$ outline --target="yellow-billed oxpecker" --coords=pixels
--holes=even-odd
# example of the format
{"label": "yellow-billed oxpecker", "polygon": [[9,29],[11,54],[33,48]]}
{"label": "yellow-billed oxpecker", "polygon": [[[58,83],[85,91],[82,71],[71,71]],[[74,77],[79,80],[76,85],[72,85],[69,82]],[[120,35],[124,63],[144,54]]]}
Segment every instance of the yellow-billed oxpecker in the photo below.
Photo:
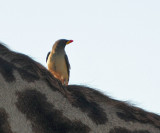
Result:
{"label": "yellow-billed oxpecker", "polygon": [[53,44],[52,51],[48,53],[46,60],[48,68],[49,71],[53,74],[55,78],[59,79],[62,83],[62,84],[66,86],[67,85],[68,85],[70,73],[70,66],[68,58],[65,51],[65,46],[70,43],[74,41],[72,40],[61,39],[57,41]]}

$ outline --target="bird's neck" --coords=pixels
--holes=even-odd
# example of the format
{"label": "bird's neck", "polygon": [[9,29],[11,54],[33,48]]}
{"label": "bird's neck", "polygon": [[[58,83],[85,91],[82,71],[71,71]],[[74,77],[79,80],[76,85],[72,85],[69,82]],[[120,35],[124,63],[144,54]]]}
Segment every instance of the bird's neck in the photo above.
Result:
{"label": "bird's neck", "polygon": [[65,54],[65,50],[63,49],[52,49],[52,53],[63,54]]}

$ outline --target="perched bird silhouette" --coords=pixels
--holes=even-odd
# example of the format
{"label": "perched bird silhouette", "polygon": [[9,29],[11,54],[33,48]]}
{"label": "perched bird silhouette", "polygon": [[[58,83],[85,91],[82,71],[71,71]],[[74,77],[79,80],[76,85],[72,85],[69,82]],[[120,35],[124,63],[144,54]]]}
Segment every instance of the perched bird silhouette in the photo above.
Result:
{"label": "perched bird silhouette", "polygon": [[70,66],[68,58],[65,51],[65,46],[70,43],[74,41],[73,40],[59,39],[61,40],[57,40],[54,44],[52,48],[52,51],[47,54],[46,60],[48,68],[49,71],[53,74],[55,78],[59,79],[62,83],[62,84],[66,86],[67,85],[68,85],[70,73]]}

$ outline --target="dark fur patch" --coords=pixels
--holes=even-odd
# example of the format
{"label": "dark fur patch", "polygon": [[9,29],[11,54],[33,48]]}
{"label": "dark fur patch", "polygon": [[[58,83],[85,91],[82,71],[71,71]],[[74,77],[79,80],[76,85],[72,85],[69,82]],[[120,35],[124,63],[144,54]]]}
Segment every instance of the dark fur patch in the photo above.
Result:
{"label": "dark fur patch", "polygon": [[107,115],[101,107],[91,98],[93,100],[89,100],[85,94],[83,94],[83,90],[82,86],[81,88],[78,86],[68,86],[67,88],[70,93],[71,93],[73,99],[72,104],[72,105],[81,109],[81,111],[86,112],[88,115],[92,120],[92,121],[98,125],[99,124],[104,124],[108,121],[107,116]]}
{"label": "dark fur patch", "polygon": [[15,76],[14,78],[13,72],[14,66],[10,63],[1,58],[0,59],[0,72],[6,81],[9,82],[15,81]]}
{"label": "dark fur patch", "polygon": [[6,112],[3,108],[0,108],[0,133],[12,133],[9,123],[7,119],[8,119],[8,116]]}
{"label": "dark fur patch", "polygon": [[30,73],[26,71],[21,68],[16,67],[16,66],[9,62],[4,60],[5,59],[0,58],[0,72],[4,78],[7,82],[11,82],[15,81],[15,78],[13,74],[13,71],[16,70],[18,71],[22,78],[23,79],[29,82],[32,82],[39,79],[39,77],[37,75]]}
{"label": "dark fur patch", "polygon": [[17,92],[18,100],[18,101],[16,104],[17,108],[24,114],[26,115],[27,119],[29,119],[31,121],[33,130],[35,133],[88,133],[90,130],[90,128],[79,121],[72,121],[67,118],[64,116],[63,115],[62,111],[53,108],[55,107],[47,101],[46,96],[35,90],[27,90],[23,92]]}
{"label": "dark fur patch", "polygon": [[116,106],[118,107],[116,108],[120,108],[119,109],[123,111],[121,112],[117,112],[117,116],[121,119],[125,120],[126,122],[130,121],[135,122],[139,122],[144,124],[146,123],[151,124],[157,128],[159,128],[160,130],[160,119],[159,121],[160,117],[159,116],[148,112],[146,112],[143,110],[139,108],[127,106],[124,104],[120,104]]}
{"label": "dark fur patch", "polygon": [[[32,81],[39,80],[40,78],[45,81],[46,81],[47,85],[49,85],[53,91],[58,90],[58,89],[59,87],[60,89],[59,84],[55,78],[47,71],[45,67],[44,67],[39,63],[33,60],[29,57],[26,55],[14,52],[10,50],[2,44],[0,44],[0,56],[5,57],[5,59],[7,63],[7,67],[11,66],[18,71],[22,78],[23,79],[29,82],[34,82]],[[6,75],[3,71],[2,68],[0,71],[4,77]],[[12,75],[13,75],[11,70],[11,73],[8,75],[12,76],[8,78],[13,78]],[[2,66],[0,62],[0,67],[1,67],[5,66],[3,64]],[[59,91],[63,91],[61,90],[59,90]],[[2,73],[1,71],[2,69]]]}
{"label": "dark fur patch", "polygon": [[38,65],[34,65],[39,63],[36,63],[38,62],[32,60],[31,58],[26,55],[19,53],[14,52],[10,50],[6,47],[1,44],[0,45],[0,56],[5,57],[5,59],[8,59],[6,60],[13,64],[17,64],[19,67],[20,68],[29,72],[30,73],[34,73],[32,74],[36,73],[38,76],[37,72],[38,74]]}
{"label": "dark fur patch", "polygon": [[146,130],[139,130],[131,131],[127,129],[119,127],[115,127],[117,128],[111,129],[112,130],[108,133],[151,133]]}
{"label": "dark fur patch", "polygon": [[30,73],[27,71],[23,69],[19,68],[17,68],[17,69],[23,80],[25,80],[29,82],[34,82],[35,80],[39,80],[39,76],[35,74]]}

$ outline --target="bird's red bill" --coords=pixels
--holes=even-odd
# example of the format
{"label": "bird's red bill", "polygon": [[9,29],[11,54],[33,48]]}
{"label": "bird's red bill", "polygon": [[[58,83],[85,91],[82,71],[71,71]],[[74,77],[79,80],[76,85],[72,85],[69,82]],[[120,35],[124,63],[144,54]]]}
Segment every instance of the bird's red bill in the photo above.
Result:
{"label": "bird's red bill", "polygon": [[69,40],[66,44],[72,43],[73,41],[74,40]]}

